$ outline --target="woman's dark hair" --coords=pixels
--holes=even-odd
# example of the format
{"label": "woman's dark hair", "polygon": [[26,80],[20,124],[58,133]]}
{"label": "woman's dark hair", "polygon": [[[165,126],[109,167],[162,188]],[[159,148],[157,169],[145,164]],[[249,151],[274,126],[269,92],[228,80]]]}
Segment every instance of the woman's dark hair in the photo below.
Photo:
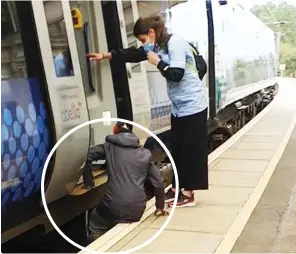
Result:
{"label": "woman's dark hair", "polygon": [[135,37],[137,37],[141,35],[147,35],[149,31],[149,29],[154,29],[156,36],[156,43],[162,48],[164,48],[167,42],[168,38],[167,28],[165,26],[165,22],[162,16],[150,16],[152,17],[140,18],[138,19],[135,24],[133,29],[133,33]]}

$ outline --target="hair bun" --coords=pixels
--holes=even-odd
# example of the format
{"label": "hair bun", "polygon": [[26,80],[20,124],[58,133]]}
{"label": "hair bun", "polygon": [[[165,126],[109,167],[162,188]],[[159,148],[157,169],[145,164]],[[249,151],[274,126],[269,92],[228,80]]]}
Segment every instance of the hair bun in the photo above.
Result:
{"label": "hair bun", "polygon": [[161,17],[162,16],[158,15],[154,17],[155,19],[155,21],[160,21]]}
{"label": "hair bun", "polygon": [[163,17],[160,15],[158,15],[154,17],[154,20],[157,26],[164,26],[164,22],[165,24]]}

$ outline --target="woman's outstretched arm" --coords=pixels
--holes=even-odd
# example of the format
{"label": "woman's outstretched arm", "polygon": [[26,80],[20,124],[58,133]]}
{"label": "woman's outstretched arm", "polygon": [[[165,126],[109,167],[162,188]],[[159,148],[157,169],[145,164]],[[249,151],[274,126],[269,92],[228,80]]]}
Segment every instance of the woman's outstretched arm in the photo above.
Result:
{"label": "woman's outstretched arm", "polygon": [[122,61],[126,63],[136,63],[147,60],[147,54],[144,49],[143,47],[135,48],[137,47],[131,47],[126,49],[112,50],[111,52],[107,53],[93,53],[87,54],[87,58],[88,56],[90,60],[95,60],[99,61],[105,59],[107,59],[117,61]]}

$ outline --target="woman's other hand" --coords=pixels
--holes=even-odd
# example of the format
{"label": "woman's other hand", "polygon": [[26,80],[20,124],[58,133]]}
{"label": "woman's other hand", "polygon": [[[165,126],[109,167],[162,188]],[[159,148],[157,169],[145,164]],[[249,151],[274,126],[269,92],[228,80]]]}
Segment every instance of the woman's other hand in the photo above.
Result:
{"label": "woman's other hand", "polygon": [[157,54],[155,52],[151,51],[150,51],[147,56],[149,63],[150,63],[154,65],[158,65],[158,64],[161,60]]}
{"label": "woman's other hand", "polygon": [[155,216],[168,216],[169,214],[169,212],[164,209],[157,209],[154,213]]}

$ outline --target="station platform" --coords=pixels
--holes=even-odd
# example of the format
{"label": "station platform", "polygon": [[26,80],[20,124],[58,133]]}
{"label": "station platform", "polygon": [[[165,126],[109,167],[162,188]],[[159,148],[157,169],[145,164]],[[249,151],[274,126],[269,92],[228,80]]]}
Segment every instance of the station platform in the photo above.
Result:
{"label": "station platform", "polygon": [[[142,249],[137,251],[143,253],[201,253],[230,253],[248,221],[286,149],[296,124],[296,81],[292,79],[278,79],[279,89],[277,96],[271,103],[240,131],[212,153],[209,157],[209,169],[210,189],[206,191],[198,191],[195,195],[198,205],[191,208],[176,208],[174,215],[166,228],[157,239]],[[157,217],[153,215],[154,209],[154,200],[150,200],[147,205],[147,209],[141,221],[137,223],[127,224],[119,224],[87,247],[87,249],[104,252],[111,252],[126,251],[143,243],[156,233],[168,217]],[[294,157],[293,153],[289,153],[288,157]]]}

